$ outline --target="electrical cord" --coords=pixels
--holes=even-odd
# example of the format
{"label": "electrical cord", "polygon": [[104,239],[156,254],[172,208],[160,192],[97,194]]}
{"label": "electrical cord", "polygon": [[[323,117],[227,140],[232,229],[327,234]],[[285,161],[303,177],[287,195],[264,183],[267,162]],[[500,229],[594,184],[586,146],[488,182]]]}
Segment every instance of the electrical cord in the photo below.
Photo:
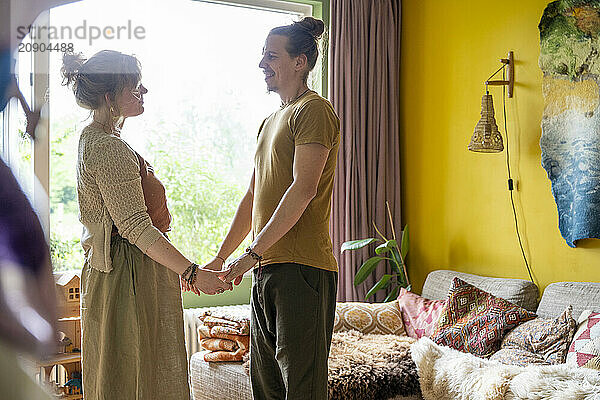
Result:
{"label": "electrical cord", "polygon": [[[530,278],[531,282],[535,282],[534,281],[532,274],[523,246],[519,230],[518,221],[515,204],[514,202],[513,191],[514,187],[513,182],[511,175],[510,163],[509,150],[509,137],[507,129],[506,99],[506,86],[503,85],[502,89],[503,109],[503,113],[504,127],[506,139],[506,159],[508,175],[508,186],[513,213],[514,217],[515,225],[516,232],[522,255]],[[503,80],[505,80],[505,70],[503,66],[502,70]]]}

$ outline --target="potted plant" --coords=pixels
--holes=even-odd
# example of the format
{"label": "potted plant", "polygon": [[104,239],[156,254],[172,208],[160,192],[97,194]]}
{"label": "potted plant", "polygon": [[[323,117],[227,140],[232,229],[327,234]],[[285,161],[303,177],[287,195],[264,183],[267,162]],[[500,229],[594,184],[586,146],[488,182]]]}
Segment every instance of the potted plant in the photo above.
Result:
{"label": "potted plant", "polygon": [[384,260],[389,261],[392,267],[393,274],[384,274],[381,278],[367,293],[365,299],[366,300],[378,291],[391,288],[384,302],[393,301],[398,297],[401,286],[410,291],[411,287],[406,270],[405,259],[409,245],[409,239],[407,225],[405,225],[401,238],[400,244],[398,244],[390,210],[388,202],[386,202],[387,211],[392,231],[393,236],[390,240],[383,235],[374,223],[372,224],[380,238],[369,238],[344,242],[342,246],[341,251],[361,249],[373,243],[380,243],[375,249],[376,255],[366,260],[357,272],[354,279],[354,285],[357,286],[365,281],[368,276],[372,273],[380,262]]}

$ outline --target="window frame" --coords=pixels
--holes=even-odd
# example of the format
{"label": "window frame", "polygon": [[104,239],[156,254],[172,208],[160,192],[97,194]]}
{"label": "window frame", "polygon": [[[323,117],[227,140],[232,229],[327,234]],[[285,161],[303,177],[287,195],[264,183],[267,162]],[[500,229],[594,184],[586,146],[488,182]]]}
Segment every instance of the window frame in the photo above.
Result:
{"label": "window frame", "polygon": [[[33,52],[33,71],[30,77],[30,82],[20,82],[21,90],[32,90],[30,109],[41,109],[41,116],[36,131],[36,139],[32,141],[33,151],[33,170],[35,181],[33,189],[33,206],[37,212],[47,240],[50,241],[50,133],[49,108],[51,101],[49,97],[49,52]],[[221,4],[281,12],[291,12],[322,19],[329,32],[329,0],[194,0],[209,3]],[[2,114],[0,138],[0,154],[5,161],[10,162],[10,143],[11,137],[10,114],[16,112],[23,112],[13,98]],[[328,97],[328,36],[324,40],[325,46],[321,54],[322,72],[316,83],[317,89],[323,97]],[[44,10],[35,21],[37,26],[50,26],[50,10]],[[47,39],[38,36],[33,41],[39,43],[47,43]]]}
{"label": "window frame", "polygon": [[[50,214],[49,189],[49,127],[47,94],[49,85],[49,52],[32,52],[32,70],[28,81],[18,83],[22,92],[31,91],[31,101],[29,105],[32,110],[41,109],[41,116],[36,131],[36,139],[31,141],[34,180],[32,198],[33,205],[38,215],[47,240],[49,240]],[[12,136],[14,129],[11,123],[11,114],[23,112],[17,99],[12,98],[2,113],[2,130],[1,135],[2,143],[0,154],[6,162],[10,164],[11,156],[10,151],[11,141],[16,139]],[[36,25],[49,25],[49,10],[41,12],[36,21]],[[47,43],[48,39],[36,37],[32,43]]]}

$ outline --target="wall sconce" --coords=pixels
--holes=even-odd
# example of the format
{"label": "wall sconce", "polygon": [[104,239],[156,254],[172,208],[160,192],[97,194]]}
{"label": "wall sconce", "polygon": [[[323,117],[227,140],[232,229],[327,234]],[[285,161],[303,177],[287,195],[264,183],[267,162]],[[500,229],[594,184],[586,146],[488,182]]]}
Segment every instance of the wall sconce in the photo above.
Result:
{"label": "wall sconce", "polygon": [[[482,152],[486,153],[499,152],[503,151],[504,147],[502,137],[500,133],[495,119],[492,95],[489,95],[488,86],[507,86],[508,97],[513,98],[514,82],[514,56],[513,51],[509,51],[508,58],[499,60],[503,65],[485,81],[486,91],[482,98],[481,113],[481,117],[476,126],[467,149],[476,152]],[[498,80],[489,80],[501,71],[504,73],[505,68],[507,71],[508,79]]]}
{"label": "wall sconce", "polygon": [[[485,81],[486,91],[482,98],[482,102],[481,117],[476,126],[470,142],[468,146],[469,150],[476,152],[490,153],[503,151],[504,147],[502,137],[498,129],[494,115],[493,100],[488,90],[488,86],[506,86],[509,99],[513,97],[514,83],[514,55],[513,51],[509,51],[508,58],[499,60],[503,65],[497,70]],[[515,188],[511,175],[509,155],[508,134],[506,131],[506,136],[507,146],[506,158],[508,177],[508,186],[514,219],[516,232],[523,259],[531,281],[534,282],[533,276],[523,246],[520,235],[517,215],[513,195],[513,191]],[[503,88],[504,124],[506,129],[506,102]],[[501,71],[503,74],[503,80],[489,80]]]}

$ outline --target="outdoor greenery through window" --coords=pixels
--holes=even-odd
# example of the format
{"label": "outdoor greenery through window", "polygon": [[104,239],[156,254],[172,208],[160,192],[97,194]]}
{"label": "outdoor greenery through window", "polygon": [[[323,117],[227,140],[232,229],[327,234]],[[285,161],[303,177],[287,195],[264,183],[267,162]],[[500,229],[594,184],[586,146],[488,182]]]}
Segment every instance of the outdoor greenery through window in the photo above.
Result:
{"label": "outdoor greenery through window", "polygon": [[[206,2],[182,0],[144,2],[143,8],[138,1],[109,1],[88,0],[51,9],[50,26],[69,26],[75,29],[84,23],[88,27],[126,26],[139,27],[144,31],[143,39],[122,35],[121,39],[73,39],[74,49],[88,57],[103,49],[113,49],[137,56],[142,66],[143,83],[149,91],[144,98],[145,113],[126,122],[121,136],[147,160],[153,165],[156,174],[166,187],[169,208],[173,217],[172,230],[168,236],[184,254],[199,262],[206,262],[216,253],[250,181],[257,133],[262,120],[279,107],[279,96],[267,93],[263,73],[258,67],[265,38],[270,28],[300,19],[302,15]],[[61,52],[51,52],[50,61],[50,233],[54,270],[80,269],[83,263],[82,249],[79,243],[82,227],[78,220],[76,181],[77,146],[79,133],[91,120],[89,112],[77,106],[72,92],[60,83]]]}

